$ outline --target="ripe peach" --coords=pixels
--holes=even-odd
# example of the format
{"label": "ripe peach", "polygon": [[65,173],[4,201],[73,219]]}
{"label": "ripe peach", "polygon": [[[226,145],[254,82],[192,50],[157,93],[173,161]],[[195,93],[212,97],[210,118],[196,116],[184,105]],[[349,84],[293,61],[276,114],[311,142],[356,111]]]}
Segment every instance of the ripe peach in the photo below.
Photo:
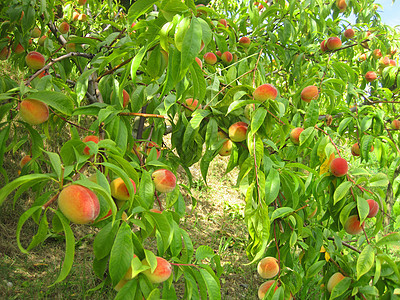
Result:
{"label": "ripe peach", "polygon": [[226,19],[220,19],[218,22],[217,27],[223,28],[227,28],[228,26]]}
{"label": "ripe peach", "polygon": [[228,51],[224,52],[221,56],[221,60],[222,60],[224,64],[230,64],[232,62],[233,58],[233,56],[231,52]]}
{"label": "ripe peach", "polygon": [[15,54],[19,54],[24,52],[25,49],[24,48],[20,43],[16,44],[18,43],[14,43],[12,46],[12,50]]}
{"label": "ripe peach", "polygon": [[327,47],[326,42],[327,41],[323,40],[320,45],[320,48],[322,52],[325,52],[329,50]]}
{"label": "ripe peach", "polygon": [[72,19],[73,21],[77,21],[79,17],[80,13],[79,13],[76,11],[74,11],[72,15]]}
{"label": "ripe peach", "polygon": [[397,64],[395,60],[391,59],[390,60],[389,65],[392,66],[396,66]]}
{"label": "ripe peach", "polygon": [[367,82],[371,82],[375,80],[377,78],[377,74],[373,71],[369,71],[365,74],[365,78]]}
{"label": "ripe peach", "polygon": [[347,174],[348,169],[348,165],[346,160],[342,158],[336,158],[332,160],[332,161],[329,168],[331,173],[335,176],[338,177],[345,176],[343,175]]}
{"label": "ripe peach", "polygon": [[248,124],[244,122],[236,122],[229,127],[229,137],[232,141],[237,142],[241,142],[245,140],[246,140],[246,135],[248,127]]}
{"label": "ripe peach", "polygon": [[24,156],[22,159],[21,159],[19,164],[21,169],[30,161],[31,161],[32,157],[29,155]]}
{"label": "ripe peach", "polygon": [[[259,287],[258,291],[258,295],[259,299],[263,299],[265,295],[268,291],[271,286],[275,283],[275,280],[270,280],[265,282]],[[278,289],[278,285],[276,285],[272,294]]]}
{"label": "ripe peach", "polygon": [[19,113],[22,119],[23,120],[31,125],[36,125],[41,124],[48,120],[49,116],[49,110],[47,104],[44,103],[40,101],[32,99],[25,99],[20,103],[19,108]]}
{"label": "ripe peach", "polygon": [[348,39],[350,39],[354,37],[355,33],[355,31],[353,29],[349,28],[350,29],[346,29],[344,33],[344,36]]}
{"label": "ripe peach", "polygon": [[157,143],[150,141],[148,142],[142,142],[139,144],[135,143],[134,147],[140,152],[141,151],[145,151],[145,148],[147,148],[146,154],[149,155],[152,148],[155,148],[156,150],[157,155],[157,159],[160,157],[161,153],[161,148]]}
{"label": "ripe peach", "polygon": [[344,228],[347,233],[353,235],[358,234],[362,232],[364,227],[364,221],[361,225],[360,222],[358,215],[352,215],[350,216],[349,216],[345,223]]}
{"label": "ripe peach", "polygon": [[194,110],[198,109],[202,109],[202,107],[199,103],[197,99],[189,98],[185,100],[185,102],[186,106],[193,110],[192,111],[186,108],[185,109],[185,114],[187,117],[191,115]]}
{"label": "ripe peach", "polygon": [[79,224],[86,224],[93,221],[98,217],[100,210],[100,206],[99,201],[95,193],[89,189],[80,185],[71,185],[64,188],[59,195],[58,200],[58,204],[61,211],[70,221]]}
{"label": "ripe peach", "polygon": [[251,42],[250,38],[249,38],[245,36],[241,37],[239,40],[239,44],[245,48],[248,48],[250,46]]}
{"label": "ripe peach", "polygon": [[[127,92],[124,88],[122,93],[123,95],[123,107],[125,108],[128,104],[130,101],[130,97],[128,92]],[[114,97],[113,96],[113,90],[110,95],[110,98]]]}
{"label": "ripe peach", "polygon": [[211,52],[206,52],[208,53],[204,54],[203,58],[206,63],[209,64],[213,65],[217,62],[217,58],[215,54]]}
{"label": "ripe peach", "polygon": [[197,56],[195,59],[196,63],[197,62],[201,69],[202,69],[202,62]]}
{"label": "ripe peach", "polygon": [[[99,140],[100,139],[96,136],[91,135],[87,136],[83,139],[84,144],[85,143],[89,141],[91,141],[97,144],[98,144]],[[86,146],[83,151],[84,154],[86,155],[90,155],[90,150],[89,146]]]}
{"label": "ripe peach", "polygon": [[64,21],[58,26],[58,30],[59,30],[61,34],[65,34],[69,32],[70,26],[66,21]]}
{"label": "ripe peach", "polygon": [[41,53],[34,51],[32,51],[28,53],[25,59],[26,63],[28,66],[30,68],[34,70],[38,70],[44,67],[45,63],[45,59],[43,55]]}
{"label": "ripe peach", "polygon": [[259,261],[257,268],[257,270],[260,276],[265,279],[269,279],[275,277],[279,272],[280,268],[278,264],[278,260],[274,257],[265,257]]}
{"label": "ripe peach", "polygon": [[78,0],[78,5],[82,5],[86,4],[86,1],[88,0]]}
{"label": "ripe peach", "polygon": [[222,55],[221,51],[217,50],[216,53],[217,56],[219,57],[223,56]]}
{"label": "ripe peach", "polygon": [[351,150],[351,154],[354,156],[360,156],[360,148],[358,143],[356,143],[352,145]]}
{"label": "ripe peach", "polygon": [[329,292],[331,292],[336,285],[342,280],[346,277],[339,272],[338,272],[334,274],[333,274],[328,281],[327,286],[328,293]]}
{"label": "ripe peach", "polygon": [[85,14],[80,14],[78,17],[78,21],[82,21],[83,22],[87,20],[87,15]]}
{"label": "ripe peach", "polygon": [[377,214],[379,210],[379,206],[377,202],[376,201],[372,199],[368,199],[367,201],[369,205],[369,213],[367,217],[370,218],[375,217]]}
{"label": "ripe peach", "polygon": [[276,88],[273,85],[269,84],[264,84],[258,87],[257,87],[253,93],[253,98],[258,101],[263,101],[263,102],[269,99],[274,100],[277,96],[278,92]]}
{"label": "ripe peach", "polygon": [[347,7],[347,4],[345,0],[337,0],[336,2],[336,6],[339,10],[341,13],[345,11]]}
{"label": "ripe peach", "polygon": [[8,59],[8,58],[10,55],[10,49],[7,47],[5,47],[1,49],[0,54],[0,60],[4,60]]}
{"label": "ripe peach", "polygon": [[[142,272],[148,278],[150,282],[155,283],[161,283],[165,281],[171,276],[172,272],[172,267],[170,263],[168,261],[161,257],[156,257],[157,261],[157,265],[153,273],[150,268]],[[145,258],[142,262],[143,265],[149,266],[149,264]]]}
{"label": "ripe peach", "polygon": [[152,178],[154,182],[156,190],[159,192],[166,193],[170,192],[174,190],[176,185],[176,176],[170,171],[166,169],[159,169],[155,171],[154,171],[152,175]]}
{"label": "ripe peach", "polygon": [[340,48],[341,48],[342,44],[341,40],[337,37],[331,37],[327,39],[326,43],[326,47],[330,50],[336,50]]}
{"label": "ripe peach", "polygon": [[382,53],[380,49],[375,49],[372,54],[372,56],[376,59],[380,58],[382,57]]}
{"label": "ripe peach", "polygon": [[392,121],[391,125],[392,129],[396,129],[396,130],[400,129],[400,120],[396,120],[396,119]]}
{"label": "ripe peach", "polygon": [[382,66],[389,66],[390,64],[390,60],[388,56],[384,56],[386,57],[382,57],[379,61],[379,65]]}
{"label": "ripe peach", "polygon": [[367,59],[367,55],[364,53],[360,55],[359,58],[361,61],[365,61]]}
{"label": "ripe peach", "polygon": [[[114,179],[110,184],[111,194],[114,198],[120,201],[125,201],[129,200],[130,196],[129,192],[125,183],[121,177]],[[133,186],[134,192],[135,194],[136,192],[136,186],[135,182],[131,179],[130,180]]]}
{"label": "ripe peach", "polygon": [[232,141],[226,137],[225,133],[224,133],[220,131],[218,133],[218,140],[224,140],[222,147],[219,152],[220,156],[228,156],[231,154],[232,150]]}
{"label": "ripe peach", "polygon": [[300,142],[299,139],[301,132],[305,131],[304,130],[303,128],[298,127],[293,129],[292,130],[290,133],[290,139],[295,145],[299,145]]}
{"label": "ripe peach", "polygon": [[205,10],[202,8],[206,6],[202,4],[198,4],[197,6],[196,4],[197,14],[196,16],[199,17],[202,15],[204,15],[206,18],[208,14],[206,10]]}
{"label": "ripe peach", "polygon": [[48,36],[44,35],[40,37],[38,41],[38,43],[40,46],[44,46],[45,41],[47,37]]}
{"label": "ripe peach", "polygon": [[317,86],[312,85],[304,88],[301,93],[301,99],[306,102],[309,103],[311,100],[318,99],[319,92]]}

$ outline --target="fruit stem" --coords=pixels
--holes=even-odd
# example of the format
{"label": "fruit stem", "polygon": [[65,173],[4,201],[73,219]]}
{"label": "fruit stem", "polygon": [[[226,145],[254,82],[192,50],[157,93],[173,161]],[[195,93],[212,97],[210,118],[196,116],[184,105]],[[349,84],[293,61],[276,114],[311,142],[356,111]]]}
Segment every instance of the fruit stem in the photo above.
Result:
{"label": "fruit stem", "polygon": [[90,132],[94,134],[95,134],[95,131],[82,127],[70,121],[58,114],[50,107],[49,106],[49,111],[50,109],[53,114],[54,112],[54,114],[65,122],[80,129]]}
{"label": "fruit stem", "polygon": [[58,196],[60,193],[60,191],[58,191],[53,197],[42,206],[43,211],[44,210],[48,207],[54,202],[57,200]]}

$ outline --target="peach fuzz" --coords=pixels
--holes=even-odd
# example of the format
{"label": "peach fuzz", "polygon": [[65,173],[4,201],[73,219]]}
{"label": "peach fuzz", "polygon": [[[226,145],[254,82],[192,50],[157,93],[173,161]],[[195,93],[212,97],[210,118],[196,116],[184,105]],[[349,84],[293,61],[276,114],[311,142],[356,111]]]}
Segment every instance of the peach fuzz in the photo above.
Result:
{"label": "peach fuzz", "polygon": [[337,0],[336,2],[336,6],[339,10],[341,13],[345,11],[347,7],[347,4],[345,0]]}
{"label": "peach fuzz", "polygon": [[333,176],[339,177],[344,176],[346,173],[347,175],[348,168],[348,164],[346,160],[342,158],[336,158],[331,161],[329,169]]}
{"label": "peach fuzz", "polygon": [[337,37],[331,37],[327,39],[326,43],[326,47],[330,50],[336,50],[340,48],[341,48],[342,44],[341,40]]}
{"label": "peach fuzz", "polygon": [[228,156],[231,154],[232,150],[232,145],[233,145],[231,140],[226,137],[225,133],[224,133],[220,131],[218,133],[218,140],[224,140],[222,147],[219,152],[219,155],[222,156]]}
{"label": "peach fuzz", "polygon": [[43,55],[41,53],[34,51],[30,51],[25,58],[26,63],[28,67],[34,70],[38,70],[44,67],[45,63],[45,59]]}
{"label": "peach fuzz", "polygon": [[300,135],[304,130],[303,128],[299,127],[292,129],[290,133],[290,139],[294,145],[299,145],[300,141],[299,142]]}
{"label": "peach fuzz", "polygon": [[269,84],[264,84],[258,87],[257,87],[253,93],[253,98],[258,101],[262,101],[263,102],[269,99],[274,100],[277,96],[278,93],[276,88],[273,85]]}
{"label": "peach fuzz", "polygon": [[60,23],[59,27],[58,25],[58,30],[59,30],[61,34],[65,34],[69,32],[70,27],[68,23],[64,21],[65,22]]}
{"label": "peach fuzz", "polygon": [[49,116],[49,110],[47,104],[44,103],[40,101],[32,99],[24,99],[19,105],[19,113],[22,120],[30,124],[31,125],[36,125],[41,124],[48,120]]}
{"label": "peach fuzz", "polygon": [[[129,200],[130,196],[128,189],[125,183],[121,177],[114,179],[110,184],[111,194],[114,198],[120,201],[125,201]],[[136,186],[135,182],[131,179],[130,180],[133,186],[134,193],[136,193]]]}
{"label": "peach fuzz", "polygon": [[349,216],[344,225],[344,227],[345,231],[349,234],[355,235],[360,233],[363,231],[364,225],[364,221],[361,225],[360,222],[358,215],[352,215],[350,216]]}
{"label": "peach fuzz", "polygon": [[71,185],[64,188],[61,192],[58,198],[58,205],[62,213],[72,222],[78,224],[86,224],[94,221],[98,217],[100,210],[100,206],[99,201],[95,193],[89,189],[80,185]]}
{"label": "peach fuzz", "polygon": [[391,124],[392,129],[396,129],[396,130],[400,129],[400,120],[399,120],[396,119],[392,121]]}
{"label": "peach fuzz", "polygon": [[[89,135],[90,136],[86,136],[82,141],[85,143],[91,141],[97,144],[98,144],[99,140],[99,138],[97,136]],[[90,155],[90,150],[89,146],[86,146],[83,151],[84,154],[86,155]]]}
{"label": "peach fuzz", "polygon": [[231,52],[227,51],[221,54],[221,60],[224,62],[222,63],[228,64],[232,62],[233,58],[233,56]]}
{"label": "peach fuzz", "polygon": [[350,39],[354,37],[355,33],[355,31],[353,29],[349,28],[350,29],[346,29],[344,33],[344,36],[348,39]]}
{"label": "peach fuzz", "polygon": [[[275,283],[275,280],[270,280],[265,282],[259,287],[258,291],[258,295],[259,299],[263,299],[266,294],[271,286]],[[278,285],[276,285],[272,294],[278,289]]]}
{"label": "peach fuzz", "polygon": [[[172,267],[170,263],[168,261],[161,257],[156,257],[157,261],[157,265],[153,272],[152,273],[150,268],[142,272],[148,278],[150,282],[155,283],[161,283],[165,281],[171,276],[172,272]],[[142,259],[142,264],[146,266],[149,266],[149,264],[145,258],[143,261]]]}
{"label": "peach fuzz", "polygon": [[31,161],[32,157],[29,155],[27,155],[23,157],[20,161],[19,165],[21,169],[30,161]]}
{"label": "peach fuzz", "polygon": [[338,272],[334,274],[333,274],[328,281],[327,286],[327,288],[328,292],[332,292],[333,288],[342,280],[346,277],[339,272]]}
{"label": "peach fuzz", "polygon": [[377,78],[377,74],[374,71],[370,71],[365,74],[365,78],[367,82],[371,82],[375,80]]}
{"label": "peach fuzz", "polygon": [[230,126],[228,131],[229,133],[229,138],[234,142],[241,142],[245,140],[246,140],[246,135],[248,127],[248,124],[244,122],[236,122]]}
{"label": "peach fuzz", "polygon": [[176,176],[170,171],[166,169],[158,169],[152,173],[152,178],[154,182],[155,185],[155,189],[159,192],[163,193],[167,193],[172,191],[175,189],[176,183]]}
{"label": "peach fuzz", "polygon": [[312,100],[318,99],[319,92],[317,86],[312,85],[304,88],[301,93],[301,99],[306,102],[308,103]]}
{"label": "peach fuzz", "polygon": [[248,48],[250,46],[251,42],[250,38],[249,38],[245,36],[241,37],[239,40],[239,44],[245,48]]}
{"label": "peach fuzz", "polygon": [[265,279],[269,279],[275,277],[279,272],[280,268],[278,264],[278,260],[274,257],[265,257],[259,261],[257,268],[257,270],[260,276]]}
{"label": "peach fuzz", "polygon": [[379,206],[377,202],[376,201],[372,199],[368,199],[367,201],[369,206],[369,213],[367,217],[370,218],[375,217],[377,214],[379,210]]}
{"label": "peach fuzz", "polygon": [[204,61],[208,64],[213,65],[217,62],[217,58],[215,54],[211,52],[207,52],[203,57]]}

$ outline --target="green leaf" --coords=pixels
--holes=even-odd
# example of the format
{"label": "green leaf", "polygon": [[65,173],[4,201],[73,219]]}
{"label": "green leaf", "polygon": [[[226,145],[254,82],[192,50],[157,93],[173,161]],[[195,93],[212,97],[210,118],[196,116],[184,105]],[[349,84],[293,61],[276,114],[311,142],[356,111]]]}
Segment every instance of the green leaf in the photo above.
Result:
{"label": "green leaf", "polygon": [[341,200],[343,198],[344,198],[353,184],[353,183],[349,181],[344,181],[346,182],[342,182],[336,189],[334,193],[334,204],[335,204]]}
{"label": "green leaf", "polygon": [[305,118],[304,127],[305,128],[313,127],[317,124],[319,115],[319,102],[317,101],[311,101],[309,105],[308,106]]}
{"label": "green leaf", "polygon": [[[143,46],[135,56],[132,61],[131,64],[131,71],[130,69],[131,75],[131,81],[135,82],[136,77],[136,73],[141,64],[144,57],[147,51],[147,46]],[[138,2],[136,2],[130,9],[129,11],[131,11],[131,10]],[[140,1],[139,2],[144,2],[142,1],[144,0]],[[150,1],[148,2],[152,2],[154,1]]]}
{"label": "green leaf", "polygon": [[257,109],[253,115],[252,119],[251,120],[251,133],[253,134],[257,132],[257,131],[261,126],[264,122],[267,112],[264,108],[265,107],[261,107]]}
{"label": "green leaf", "polygon": [[110,254],[112,247],[114,243],[114,240],[118,230],[118,225],[115,221],[115,223],[110,222],[105,226],[103,227],[101,231],[97,234],[94,241],[93,246],[94,253],[97,259],[100,260],[104,258]]}
{"label": "green leaf", "polygon": [[114,299],[115,300],[136,299],[135,298],[136,292],[138,285],[139,282],[136,280],[129,280],[122,288],[118,293]]}
{"label": "green leaf", "polygon": [[306,274],[306,278],[311,278],[321,271],[323,267],[326,263],[326,261],[325,260],[321,260],[316,262],[307,269]]}
{"label": "green leaf", "polygon": [[201,45],[202,31],[202,27],[200,23],[194,16],[190,22],[190,26],[185,35],[183,41],[181,55],[181,76],[183,77],[186,72],[188,68],[195,60],[200,50]]}
{"label": "green leaf", "polygon": [[17,244],[21,252],[27,254],[29,250],[29,246],[27,249],[23,248],[21,243],[20,240],[20,233],[24,224],[36,211],[41,210],[41,206],[34,206],[29,209],[22,214],[18,221],[16,232],[16,234]]}
{"label": "green leaf", "polygon": [[371,187],[387,187],[389,183],[389,181],[387,175],[383,173],[378,173],[376,174],[370,178],[369,183]]}
{"label": "green leaf", "polygon": [[391,233],[381,238],[376,244],[377,247],[386,246],[400,246],[400,233],[394,232],[396,233]]}
{"label": "green leaf", "polygon": [[217,300],[221,299],[221,295],[219,282],[217,282],[213,276],[206,270],[201,268],[199,271],[206,285],[207,290],[208,294],[208,299],[213,300]]}
{"label": "green leaf", "polygon": [[153,206],[154,200],[154,193],[155,189],[154,184],[152,180],[151,174],[145,170],[143,170],[142,175],[140,181],[139,192],[138,190],[140,205],[143,207],[149,209]]}
{"label": "green leaf", "polygon": [[130,6],[128,13],[128,18],[131,24],[132,23],[137,19],[137,18],[143,14],[153,6],[157,1],[158,0],[138,0],[140,1],[135,1],[132,6]]}
{"label": "green leaf", "polygon": [[375,252],[371,245],[368,244],[363,250],[359,256],[357,260],[357,264],[356,268],[357,272],[357,279],[358,281],[361,277],[361,276],[368,272],[372,267],[374,263],[375,257]]}
{"label": "green leaf", "polygon": [[77,100],[79,104],[80,104],[85,97],[88,87],[89,78],[93,73],[97,71],[96,67],[91,69],[85,70],[78,79],[76,85]]}
{"label": "green leaf", "polygon": [[207,87],[205,78],[202,70],[196,61],[190,65],[189,69],[192,76],[194,93],[193,92],[193,97],[198,99],[200,103],[202,102],[205,96],[206,92],[206,87]]}
{"label": "green leaf", "polygon": [[295,211],[294,210],[294,209],[290,207],[281,207],[273,211],[270,222],[274,221],[275,219],[282,218]]}
{"label": "green leaf", "polygon": [[265,194],[266,204],[268,205],[274,201],[278,195],[279,194],[280,186],[280,177],[279,173],[276,169],[272,168],[269,172],[265,183]]}
{"label": "green leaf", "polygon": [[359,216],[359,217],[361,224],[365,220],[369,213],[369,205],[367,201],[363,198],[359,196],[357,196],[357,208]]}
{"label": "green leaf", "polygon": [[351,278],[347,277],[345,277],[332,289],[331,294],[329,299],[331,300],[336,298],[340,296],[348,290],[351,284]]}
{"label": "green leaf", "polygon": [[62,167],[60,158],[58,154],[56,153],[50,152],[43,150],[49,157],[51,164],[53,169],[57,175],[58,179],[61,180]]}

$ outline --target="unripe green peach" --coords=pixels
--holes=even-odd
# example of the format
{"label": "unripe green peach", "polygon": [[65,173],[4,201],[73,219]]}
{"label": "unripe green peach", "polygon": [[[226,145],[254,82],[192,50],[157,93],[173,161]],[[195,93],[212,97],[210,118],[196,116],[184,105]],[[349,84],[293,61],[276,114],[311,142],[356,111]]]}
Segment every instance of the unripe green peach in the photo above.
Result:
{"label": "unripe green peach", "polygon": [[392,121],[391,125],[392,129],[396,129],[396,130],[400,129],[400,120],[395,119],[395,120]]}
{"label": "unripe green peach", "polygon": [[306,102],[308,103],[312,100],[318,99],[319,92],[317,86],[312,85],[304,88],[301,93],[301,99]]}
{"label": "unripe green peach", "polygon": [[251,42],[250,38],[249,38],[245,36],[244,36],[239,39],[239,43],[242,47],[247,48],[250,46]]}
{"label": "unripe green peach", "polygon": [[163,193],[167,193],[172,191],[175,189],[176,183],[176,176],[170,171],[166,169],[160,169],[153,172],[152,177],[153,180],[155,185],[155,189],[159,192]]}
{"label": "unripe green peach", "polygon": [[48,120],[49,116],[49,110],[47,104],[44,103],[40,101],[32,99],[25,99],[20,103],[19,108],[19,113],[22,119],[23,120],[31,125],[36,125],[41,124]]}
{"label": "unripe green peach", "polygon": [[58,31],[59,30],[61,34],[65,34],[69,32],[70,26],[67,22],[63,21],[58,27]]}
{"label": "unripe green peach", "polygon": [[94,221],[98,217],[100,210],[100,206],[99,201],[95,193],[89,189],[80,185],[71,185],[64,188],[61,192],[58,198],[58,204],[61,211],[65,216],[68,219],[72,222],[78,224],[86,224]]}
{"label": "unripe green peach", "polygon": [[253,98],[258,101],[263,101],[263,102],[269,99],[274,100],[277,96],[278,93],[276,88],[273,85],[269,84],[264,84],[262,85],[257,87],[253,93]]}
{"label": "unripe green peach", "polygon": [[230,64],[232,62],[233,58],[233,56],[231,52],[227,51],[223,53],[222,52],[221,59],[224,64]]}
{"label": "unripe green peach", "polygon": [[366,81],[370,82],[374,81],[377,77],[377,74],[375,72],[371,71],[370,71],[366,73],[365,76]]}
{"label": "unripe green peach", "polygon": [[[170,263],[168,261],[161,257],[156,257],[157,261],[157,265],[153,273],[150,268],[142,272],[148,278],[150,282],[155,283],[161,283],[165,281],[171,276],[172,272],[172,267]],[[142,262],[143,265],[149,266],[149,264],[145,258]]]}
{"label": "unripe green peach", "polygon": [[348,164],[346,160],[342,158],[336,158],[331,161],[329,169],[333,176],[339,177],[344,176],[346,173],[347,175],[348,168]]}
{"label": "unripe green peach", "polygon": [[330,50],[336,50],[340,48],[341,48],[342,44],[341,40],[337,37],[331,37],[327,39],[326,43],[326,47]]}
{"label": "unripe green peach", "polygon": [[300,127],[299,127],[292,129],[292,131],[290,133],[290,139],[295,145],[299,145],[300,141],[299,138],[302,131],[303,133],[304,129]]}
{"label": "unripe green peach", "polygon": [[[260,300],[262,300],[268,291],[271,286],[275,283],[275,280],[270,280],[265,282],[259,287],[258,292],[258,296]],[[272,294],[278,289],[278,285],[276,285]]]}
{"label": "unripe green peach", "polygon": [[31,33],[31,37],[34,38],[39,38],[41,35],[41,30],[37,27],[36,27],[32,29]]}
{"label": "unripe green peach", "polygon": [[360,222],[358,215],[352,215],[350,216],[349,216],[345,223],[344,227],[345,231],[349,234],[355,235],[360,233],[363,231],[364,225],[364,221],[361,225]]}
{"label": "unripe green peach", "polygon": [[342,280],[346,277],[339,272],[338,272],[334,274],[333,274],[328,281],[327,286],[327,288],[328,292],[332,292],[333,288]]}
{"label": "unripe green peach", "polygon": [[260,276],[265,279],[269,279],[275,277],[279,272],[280,268],[278,262],[278,260],[274,257],[265,257],[259,261],[257,268],[257,270]]}
{"label": "unripe green peach", "polygon": [[[86,136],[82,141],[85,143],[91,141],[97,144],[98,144],[99,140],[99,138],[98,137],[93,135],[88,135],[90,136]],[[83,151],[84,154],[86,155],[90,155],[90,150],[89,146],[86,146]]]}
{"label": "unripe green peach", "polygon": [[244,109],[244,117],[250,121],[253,114],[255,110],[255,108],[254,104],[250,104],[252,103],[248,104],[247,104]]}
{"label": "unripe green peach", "polygon": [[246,135],[248,127],[248,124],[244,122],[236,122],[230,126],[228,131],[229,133],[229,138],[234,142],[241,142],[245,140],[246,140]]}
{"label": "unripe green peach", "polygon": [[370,218],[375,217],[377,214],[379,210],[379,206],[377,202],[376,201],[372,199],[368,199],[367,201],[369,206],[369,213],[367,217]]}
{"label": "unripe green peach", "polygon": [[[111,194],[114,198],[120,201],[125,201],[129,200],[130,196],[129,192],[125,183],[121,177],[114,179],[110,184]],[[135,182],[131,179],[130,180],[133,186],[134,192],[135,194],[136,192],[136,186]]]}
{"label": "unripe green peach", "polygon": [[48,36],[44,35],[40,37],[38,41],[38,43],[40,46],[44,46],[45,40],[48,38],[46,37]]}
{"label": "unripe green peach", "polygon": [[204,61],[208,64],[213,65],[217,62],[217,58],[215,54],[211,52],[207,52],[203,57]]}
{"label": "unripe green peach", "polygon": [[38,70],[44,67],[45,63],[45,59],[43,55],[41,53],[34,51],[32,51],[28,53],[25,59],[26,63],[28,66],[30,68],[34,70]]}
{"label": "unripe green peach", "polygon": [[224,140],[222,147],[219,152],[220,156],[228,156],[230,155],[232,151],[232,147],[233,145],[231,140],[226,137],[225,133],[224,133],[220,131],[218,133],[218,140]]}
{"label": "unripe green peach", "polygon": [[32,157],[29,155],[24,156],[22,159],[21,159],[19,164],[21,169],[30,161],[31,161]]}

